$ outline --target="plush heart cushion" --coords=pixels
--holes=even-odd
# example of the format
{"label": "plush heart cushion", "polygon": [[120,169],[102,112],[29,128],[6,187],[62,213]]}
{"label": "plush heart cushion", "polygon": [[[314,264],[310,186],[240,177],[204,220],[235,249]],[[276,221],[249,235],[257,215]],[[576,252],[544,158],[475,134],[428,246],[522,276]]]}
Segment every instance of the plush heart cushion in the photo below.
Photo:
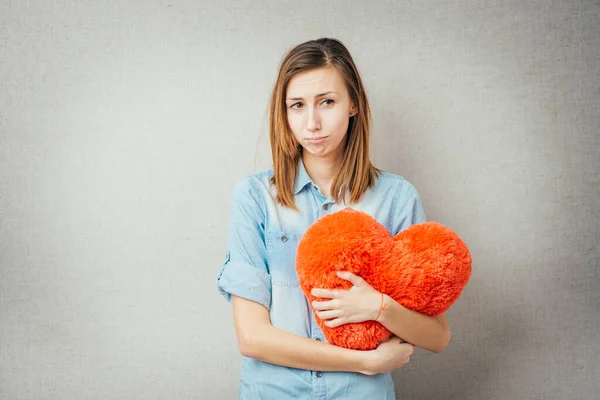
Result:
{"label": "plush heart cushion", "polygon": [[[312,288],[349,289],[351,284],[335,275],[337,271],[346,270],[360,276],[376,290],[389,296],[406,307],[433,316],[443,313],[458,299],[471,274],[471,256],[465,243],[451,230],[438,223],[429,222],[412,226],[392,238],[384,227],[366,213],[347,208],[323,217],[309,227],[298,244],[296,266],[300,286],[311,304],[315,297],[311,295]],[[372,321],[346,324],[335,328],[328,328],[315,312],[315,318],[329,343],[350,349],[370,350],[391,336],[391,332],[378,322]]]}

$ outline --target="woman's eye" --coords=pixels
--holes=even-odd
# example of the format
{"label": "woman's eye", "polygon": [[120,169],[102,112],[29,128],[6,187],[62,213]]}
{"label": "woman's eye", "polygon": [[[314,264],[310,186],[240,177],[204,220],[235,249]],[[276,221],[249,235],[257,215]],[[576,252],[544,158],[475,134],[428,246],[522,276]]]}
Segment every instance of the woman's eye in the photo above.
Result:
{"label": "woman's eye", "polygon": [[302,107],[302,103],[296,103],[292,105],[289,107],[292,109],[300,109]]}
{"label": "woman's eye", "polygon": [[327,106],[333,105],[334,101],[332,99],[329,99],[325,100],[321,103]]}

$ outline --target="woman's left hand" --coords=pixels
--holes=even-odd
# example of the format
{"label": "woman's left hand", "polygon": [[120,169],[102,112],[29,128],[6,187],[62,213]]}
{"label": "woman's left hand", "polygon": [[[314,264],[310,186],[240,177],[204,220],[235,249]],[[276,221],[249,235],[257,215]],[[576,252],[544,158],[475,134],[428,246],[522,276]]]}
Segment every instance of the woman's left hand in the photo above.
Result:
{"label": "woman's left hand", "polygon": [[311,294],[317,298],[326,299],[332,299],[325,301],[313,301],[312,304],[319,318],[325,321],[325,325],[332,328],[349,323],[357,323],[370,320],[374,320],[377,316],[381,305],[382,294],[378,292],[362,278],[348,271],[340,271],[336,274],[341,278],[350,282],[353,286],[348,290],[313,288]]}

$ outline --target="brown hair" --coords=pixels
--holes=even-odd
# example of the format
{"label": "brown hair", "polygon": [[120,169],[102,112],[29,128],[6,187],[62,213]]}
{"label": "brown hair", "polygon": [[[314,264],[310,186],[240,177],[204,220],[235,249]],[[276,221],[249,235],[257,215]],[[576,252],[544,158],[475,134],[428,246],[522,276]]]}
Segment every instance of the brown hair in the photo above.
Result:
{"label": "brown hair", "polygon": [[277,202],[298,211],[294,201],[294,186],[302,147],[295,138],[287,121],[287,111],[285,99],[288,84],[293,76],[302,72],[323,67],[334,67],[343,77],[352,102],[356,108],[356,114],[350,118],[341,167],[332,184],[331,191],[334,200],[338,202],[341,198],[345,203],[346,193],[350,192],[350,203],[357,202],[368,188],[373,186],[380,170],[373,166],[369,157],[369,143],[371,116],[369,105],[363,85],[356,66],[347,48],[338,39],[323,38],[299,44],[286,54],[281,63],[276,81],[272,92],[269,109],[269,127],[274,173],[271,181],[277,189]]}

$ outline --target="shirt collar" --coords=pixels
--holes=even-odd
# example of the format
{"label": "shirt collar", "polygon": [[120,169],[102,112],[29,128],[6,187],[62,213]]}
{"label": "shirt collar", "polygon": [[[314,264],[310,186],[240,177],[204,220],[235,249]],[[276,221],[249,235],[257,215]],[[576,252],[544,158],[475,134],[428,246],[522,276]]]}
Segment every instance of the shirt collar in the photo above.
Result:
{"label": "shirt collar", "polygon": [[298,194],[305,186],[311,183],[312,183],[312,181],[307,172],[303,163],[302,159],[300,158],[298,166],[298,172],[295,180],[294,193],[294,194]]}

